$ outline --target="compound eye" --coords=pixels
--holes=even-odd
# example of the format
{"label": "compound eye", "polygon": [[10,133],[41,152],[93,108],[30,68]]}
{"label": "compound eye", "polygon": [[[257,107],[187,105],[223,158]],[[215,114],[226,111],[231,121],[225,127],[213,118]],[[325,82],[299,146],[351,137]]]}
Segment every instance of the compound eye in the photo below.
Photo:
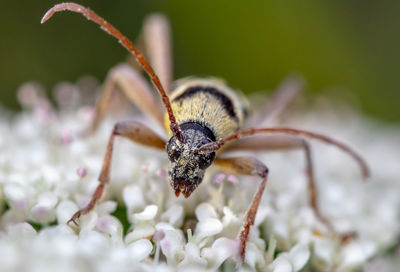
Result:
{"label": "compound eye", "polygon": [[205,169],[209,167],[213,162],[215,158],[215,152],[211,152],[213,153],[204,154],[200,155],[198,163],[200,169]]}
{"label": "compound eye", "polygon": [[181,154],[181,152],[178,147],[172,139],[174,138],[171,138],[167,145],[167,151],[168,157],[171,162],[175,162],[180,158]]}
{"label": "compound eye", "polygon": [[181,152],[178,150],[174,150],[172,149],[168,151],[168,156],[170,161],[175,162],[178,160],[181,155]]}

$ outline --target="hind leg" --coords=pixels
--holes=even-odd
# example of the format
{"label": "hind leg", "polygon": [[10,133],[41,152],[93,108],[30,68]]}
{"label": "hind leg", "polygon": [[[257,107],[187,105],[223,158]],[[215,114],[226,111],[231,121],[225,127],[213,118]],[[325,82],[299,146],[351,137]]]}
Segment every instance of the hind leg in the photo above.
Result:
{"label": "hind leg", "polygon": [[151,64],[159,78],[167,93],[171,93],[171,83],[173,79],[172,51],[171,46],[172,43],[171,38],[171,32],[169,23],[166,17],[161,14],[152,14],[146,18],[144,24],[143,29],[142,36],[144,43],[145,48],[145,52],[149,58]]}
{"label": "hind leg", "polygon": [[318,198],[318,194],[315,179],[311,148],[310,144],[303,138],[294,136],[278,135],[272,136],[257,136],[250,138],[240,139],[225,149],[224,152],[241,150],[254,151],[267,150],[265,151],[282,150],[293,150],[300,149],[304,152],[307,180],[308,195],[309,203],[318,219],[326,226],[330,233],[338,236],[343,242],[355,235],[355,233],[349,233],[339,234],[335,231],[333,226],[329,219],[328,219],[321,213]]}
{"label": "hind leg", "polygon": [[295,77],[289,77],[280,84],[270,100],[269,99],[267,104],[260,109],[247,122],[246,127],[258,126],[268,121],[276,119],[283,115],[287,111],[290,106],[299,95],[304,87],[301,78]]}

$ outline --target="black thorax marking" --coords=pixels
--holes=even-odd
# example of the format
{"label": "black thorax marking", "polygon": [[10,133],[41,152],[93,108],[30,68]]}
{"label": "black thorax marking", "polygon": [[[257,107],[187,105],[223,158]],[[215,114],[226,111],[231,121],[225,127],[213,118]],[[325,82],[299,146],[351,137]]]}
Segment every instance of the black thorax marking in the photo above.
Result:
{"label": "black thorax marking", "polygon": [[175,102],[181,101],[194,95],[198,93],[204,93],[209,94],[215,97],[221,104],[229,116],[233,119],[238,123],[239,121],[234,109],[234,106],[230,98],[221,92],[217,89],[213,87],[207,86],[194,86],[187,88],[184,92],[172,100]]}
{"label": "black thorax marking", "polygon": [[217,140],[216,139],[216,137],[212,131],[208,128],[196,122],[190,121],[180,125],[181,130],[184,131],[190,129],[194,130],[199,131],[205,135],[205,136],[213,141]]}

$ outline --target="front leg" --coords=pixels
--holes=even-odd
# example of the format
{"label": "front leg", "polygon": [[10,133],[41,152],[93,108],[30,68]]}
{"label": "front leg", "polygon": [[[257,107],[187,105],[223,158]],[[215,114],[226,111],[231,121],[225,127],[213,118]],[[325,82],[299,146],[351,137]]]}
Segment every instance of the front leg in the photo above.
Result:
{"label": "front leg", "polygon": [[109,139],[105,156],[103,161],[103,165],[98,179],[99,180],[99,184],[94,192],[90,201],[86,207],[77,211],[67,223],[73,222],[76,226],[77,224],[76,220],[81,216],[91,211],[99,200],[103,194],[105,186],[109,181],[110,177],[110,172],[113,149],[114,144],[115,136],[121,136],[127,138],[132,141],[140,144],[160,149],[165,149],[165,141],[158,136],[150,129],[144,125],[134,121],[129,122],[120,122],[116,123],[113,129]]}
{"label": "front leg", "polygon": [[262,180],[257,190],[254,195],[250,205],[245,215],[242,228],[238,236],[240,242],[239,251],[241,257],[242,263],[245,260],[246,246],[251,226],[254,225],[255,218],[267,181],[268,170],[267,166],[258,160],[254,158],[250,157],[236,157],[234,158],[217,158],[214,163],[215,166],[223,170],[234,174],[243,175],[256,175],[260,176]]}

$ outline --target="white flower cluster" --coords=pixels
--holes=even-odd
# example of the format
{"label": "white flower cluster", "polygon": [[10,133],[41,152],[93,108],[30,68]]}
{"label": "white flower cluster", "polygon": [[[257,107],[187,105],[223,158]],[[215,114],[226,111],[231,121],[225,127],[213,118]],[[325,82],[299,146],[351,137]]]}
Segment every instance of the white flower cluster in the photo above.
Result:
{"label": "white flower cluster", "polygon": [[332,223],[338,232],[357,231],[357,237],[343,245],[316,217],[308,203],[303,153],[299,151],[253,154],[269,166],[271,174],[247,246],[245,264],[238,266],[238,242],[236,238],[242,224],[242,219],[260,179],[256,177],[237,177],[211,169],[202,183],[189,199],[176,198],[167,178],[167,157],[165,153],[136,145],[124,139],[116,140],[110,181],[104,198],[93,211],[79,219],[79,227],[66,223],[77,210],[87,204],[96,186],[106,146],[114,120],[107,119],[98,131],[91,137],[83,137],[81,132],[89,126],[93,109],[68,102],[80,92],[75,85],[66,87],[59,93],[64,103],[60,110],[55,111],[44,97],[40,96],[34,85],[29,84],[22,87],[20,99],[27,109],[13,117],[3,114],[0,125],[0,271],[212,271],[218,270],[261,271],[350,271],[363,265],[372,257],[395,245],[400,234],[400,184],[397,171],[400,160],[400,129],[382,126],[342,110],[339,116],[333,111],[317,109],[292,121],[294,126],[318,131],[350,143],[365,156],[372,169],[372,177],[364,183],[355,163],[335,148],[312,142],[319,197],[322,212]]}

